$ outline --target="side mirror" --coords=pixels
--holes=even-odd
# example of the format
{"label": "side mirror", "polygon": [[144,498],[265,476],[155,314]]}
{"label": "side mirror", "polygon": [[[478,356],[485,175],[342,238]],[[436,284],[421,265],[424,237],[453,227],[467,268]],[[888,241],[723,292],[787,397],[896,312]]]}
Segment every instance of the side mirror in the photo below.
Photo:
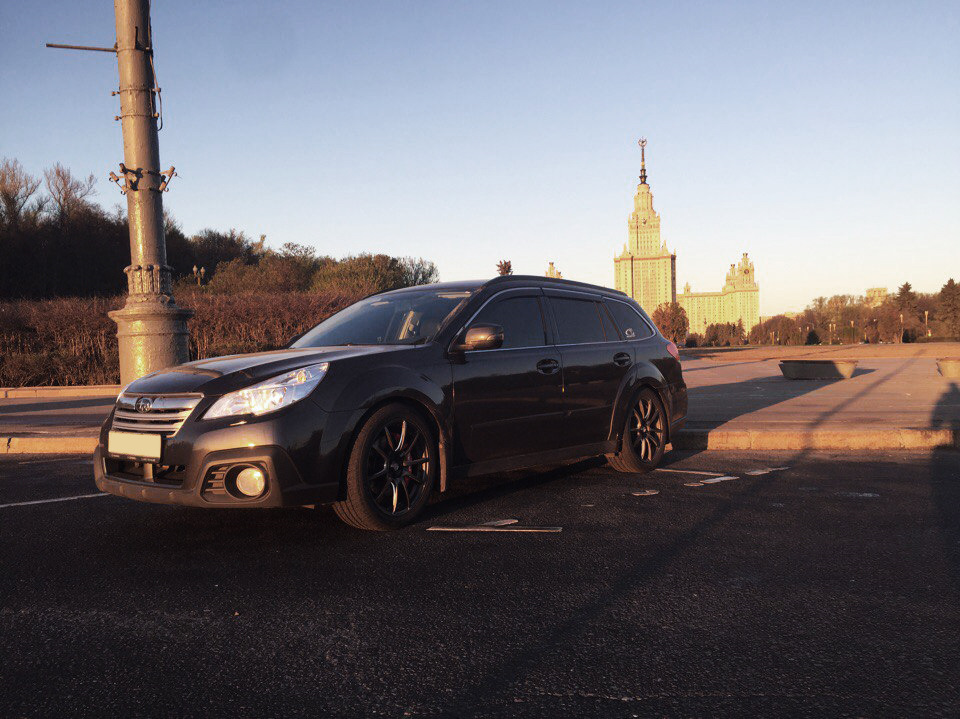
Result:
{"label": "side mirror", "polygon": [[451,350],[461,352],[465,351],[498,349],[503,345],[504,337],[503,329],[500,325],[488,324],[478,324],[470,327],[452,347]]}

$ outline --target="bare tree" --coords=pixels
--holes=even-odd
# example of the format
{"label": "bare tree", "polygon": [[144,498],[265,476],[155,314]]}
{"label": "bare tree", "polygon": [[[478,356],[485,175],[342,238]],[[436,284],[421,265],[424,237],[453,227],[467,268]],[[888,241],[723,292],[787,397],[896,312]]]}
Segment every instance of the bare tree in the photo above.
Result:
{"label": "bare tree", "polygon": [[26,172],[18,160],[5,158],[0,164],[0,223],[8,227],[16,228],[21,225],[26,216],[32,216],[34,220],[43,209],[44,199],[38,198],[30,207],[28,204],[40,185],[40,179],[32,176]]}
{"label": "bare tree", "polygon": [[96,194],[95,186],[96,182],[95,176],[91,174],[84,180],[74,177],[70,170],[57,162],[52,168],[45,170],[44,174],[46,186],[51,199],[55,206],[58,219],[63,220],[75,214],[79,210],[88,204],[86,198]]}

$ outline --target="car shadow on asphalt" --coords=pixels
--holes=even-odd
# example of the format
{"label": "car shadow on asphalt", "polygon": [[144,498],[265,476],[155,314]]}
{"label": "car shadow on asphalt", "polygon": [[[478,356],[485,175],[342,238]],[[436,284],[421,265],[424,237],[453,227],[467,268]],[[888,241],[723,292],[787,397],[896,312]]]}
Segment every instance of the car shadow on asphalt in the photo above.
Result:
{"label": "car shadow on asphalt", "polygon": [[[633,591],[662,572],[678,557],[721,523],[736,509],[737,503],[757,497],[761,493],[763,485],[782,480],[776,479],[762,482],[757,479],[743,483],[735,501],[731,498],[723,500],[710,512],[693,525],[641,558],[618,577],[608,589],[561,617],[536,641],[503,658],[499,666],[462,690],[459,696],[443,714],[467,716],[488,697],[508,695],[511,686],[521,681],[552,653],[611,606],[619,598]],[[958,583],[960,578],[960,478],[951,475],[951,469],[939,453],[933,453],[933,474],[940,479],[934,485],[935,500],[943,520],[944,540]],[[908,366],[908,362],[895,371],[877,378],[857,392],[815,418],[811,425],[819,426],[851,403],[873,391]],[[819,381],[798,381],[785,385],[798,396],[832,383]],[[957,417],[952,405],[960,403],[960,391],[953,385],[936,406],[950,409],[950,418]],[[789,467],[803,463],[813,452],[805,448],[796,452],[783,463]],[[685,459],[690,454],[673,452],[666,455],[664,466],[669,466],[671,458]],[[760,398],[760,406],[768,406],[784,400],[778,393],[778,399]],[[960,422],[948,418],[954,433],[954,444],[960,432]],[[756,386],[754,382],[726,386],[732,388],[738,385]]]}
{"label": "car shadow on asphalt", "polygon": [[960,589],[960,477],[956,470],[956,459],[960,444],[960,384],[951,381],[932,411],[930,423],[934,430],[949,430],[950,439],[931,453],[929,462],[932,500],[939,515],[945,556],[949,563],[954,582]]}
{"label": "car shadow on asphalt", "polygon": [[607,461],[602,457],[595,457],[558,466],[544,466],[455,481],[451,483],[446,493],[435,498],[417,523],[421,524],[458,511],[541,486],[553,482],[571,478],[583,472],[605,466]]}

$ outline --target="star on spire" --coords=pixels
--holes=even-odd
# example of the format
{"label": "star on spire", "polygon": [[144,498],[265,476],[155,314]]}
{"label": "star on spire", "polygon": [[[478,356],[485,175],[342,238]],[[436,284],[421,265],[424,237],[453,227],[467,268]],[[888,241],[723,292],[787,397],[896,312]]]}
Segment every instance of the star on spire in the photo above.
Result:
{"label": "star on spire", "polygon": [[641,149],[641,171],[640,178],[641,184],[647,184],[647,181],[645,165],[645,149],[647,142],[647,138],[641,137],[638,142]]}

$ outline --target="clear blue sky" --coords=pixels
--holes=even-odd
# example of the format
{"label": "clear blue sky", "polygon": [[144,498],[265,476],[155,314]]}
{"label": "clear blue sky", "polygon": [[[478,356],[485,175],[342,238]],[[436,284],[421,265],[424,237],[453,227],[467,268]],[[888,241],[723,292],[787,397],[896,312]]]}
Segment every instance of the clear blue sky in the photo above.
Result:
{"label": "clear blue sky", "polygon": [[[209,227],[265,233],[271,246],[294,240],[335,256],[368,250],[434,259],[444,280],[490,276],[498,259],[510,258],[517,272],[541,274],[550,259],[570,278],[613,284],[612,257],[622,246],[639,170],[638,135],[648,137],[648,170],[666,241],[677,254],[678,282],[702,291],[720,289],[727,267],[746,250],[756,262],[763,314],[801,308],[813,297],[911,281],[918,290],[936,291],[951,274],[960,280],[960,7],[957,2],[455,2],[157,2],[153,8],[157,70],[165,104],[160,160],[179,169],[165,204],[188,234]],[[114,38],[112,2],[6,2],[0,10],[0,155],[19,158],[33,173],[57,161],[100,178],[99,200],[109,208],[123,199],[104,177],[123,158],[115,99],[116,65],[112,55],[44,49],[44,41],[112,45]]]}

